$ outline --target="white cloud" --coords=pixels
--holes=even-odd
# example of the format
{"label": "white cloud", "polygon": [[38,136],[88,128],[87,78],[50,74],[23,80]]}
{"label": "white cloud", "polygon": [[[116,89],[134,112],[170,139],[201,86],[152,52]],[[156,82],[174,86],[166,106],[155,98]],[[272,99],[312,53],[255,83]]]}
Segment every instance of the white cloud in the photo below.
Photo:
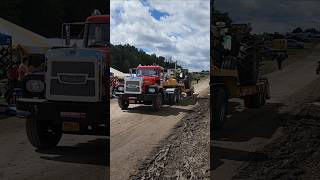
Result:
{"label": "white cloud", "polygon": [[[146,0],[142,1],[134,0],[111,0],[110,4],[111,12],[111,43],[116,44],[128,44],[136,46],[137,48],[148,49],[150,53],[154,53],[160,56],[164,56],[173,60],[178,60],[178,63],[192,70],[208,70],[210,65],[209,59],[210,53],[210,24],[210,9],[209,0],[173,0],[169,1],[157,0]],[[166,13],[167,15],[163,16],[158,20],[152,17],[151,11],[155,10]]]}

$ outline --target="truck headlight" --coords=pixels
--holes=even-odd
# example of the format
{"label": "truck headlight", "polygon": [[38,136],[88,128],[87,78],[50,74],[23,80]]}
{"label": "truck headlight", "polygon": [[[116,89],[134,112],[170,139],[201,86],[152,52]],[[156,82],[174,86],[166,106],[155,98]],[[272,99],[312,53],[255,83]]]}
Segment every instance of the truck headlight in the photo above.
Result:
{"label": "truck headlight", "polygon": [[148,88],[148,92],[151,93],[155,93],[156,91],[156,89],[154,88]]}
{"label": "truck headlight", "polygon": [[122,86],[118,86],[117,90],[118,88],[118,91],[123,92],[124,91],[124,87]]}
{"label": "truck headlight", "polygon": [[40,92],[44,91],[45,85],[43,81],[39,80],[27,80],[26,85],[26,87],[27,91],[36,93],[40,93]]}

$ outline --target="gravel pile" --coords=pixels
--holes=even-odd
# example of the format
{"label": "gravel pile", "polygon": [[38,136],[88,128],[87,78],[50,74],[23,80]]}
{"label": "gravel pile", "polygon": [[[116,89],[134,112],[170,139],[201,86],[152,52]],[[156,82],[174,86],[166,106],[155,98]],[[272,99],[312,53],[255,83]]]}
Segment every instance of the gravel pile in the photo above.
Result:
{"label": "gravel pile", "polygon": [[210,174],[209,169],[210,140],[209,109],[209,99],[207,98],[198,99],[199,105],[192,109],[192,112],[185,116],[175,127],[167,138],[160,142],[160,144],[147,159],[140,163],[135,173],[129,178],[134,180],[139,179],[182,179],[180,180],[186,179],[190,180],[197,179],[209,179]]}
{"label": "gravel pile", "polygon": [[311,103],[305,104],[297,115],[293,116],[287,115],[288,120],[287,120],[283,129],[283,135],[269,144],[261,151],[256,153],[256,156],[250,161],[249,165],[243,168],[238,175],[233,178],[236,179],[264,179],[268,180],[275,179],[316,179],[320,179],[320,106],[320,102],[315,102]]}

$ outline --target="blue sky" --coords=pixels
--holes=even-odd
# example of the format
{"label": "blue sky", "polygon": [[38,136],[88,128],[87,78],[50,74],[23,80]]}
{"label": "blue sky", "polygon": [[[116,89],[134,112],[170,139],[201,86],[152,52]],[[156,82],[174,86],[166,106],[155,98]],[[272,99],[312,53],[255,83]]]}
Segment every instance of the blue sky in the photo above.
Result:
{"label": "blue sky", "polygon": [[169,14],[165,12],[162,12],[156,9],[152,9],[151,11],[150,9],[151,16],[155,18],[157,20],[159,20],[163,17],[169,16]]}
{"label": "blue sky", "polygon": [[203,0],[199,1],[195,0],[173,0],[169,1],[157,0],[111,0],[111,42],[114,44],[130,44],[145,50],[149,54],[154,53],[159,56],[163,56],[169,59],[177,60],[179,64],[194,71],[208,70],[210,65],[209,59],[210,53],[210,39],[209,35],[210,29],[209,22],[210,24],[209,0]]}

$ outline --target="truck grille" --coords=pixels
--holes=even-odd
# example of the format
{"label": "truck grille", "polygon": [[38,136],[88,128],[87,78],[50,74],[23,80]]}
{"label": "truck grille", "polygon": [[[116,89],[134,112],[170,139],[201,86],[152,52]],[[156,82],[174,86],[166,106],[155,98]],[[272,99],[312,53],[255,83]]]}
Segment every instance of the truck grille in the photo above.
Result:
{"label": "truck grille", "polygon": [[125,93],[133,93],[137,94],[142,92],[141,91],[140,81],[128,80],[125,83]]}
{"label": "truck grille", "polygon": [[52,67],[51,76],[58,79],[51,79],[50,93],[53,95],[57,95],[78,96],[95,96],[95,80],[87,80],[87,78],[94,78],[94,62],[52,62]]}
{"label": "truck grille", "polygon": [[51,76],[56,77],[58,73],[75,74],[82,74],[84,73],[89,75],[87,76],[91,78],[94,77],[94,62],[52,62],[52,67]]}
{"label": "truck grille", "polygon": [[60,96],[63,101],[66,96],[77,97],[95,97],[97,92],[96,91],[96,83],[98,83],[95,76],[95,62],[73,62],[57,61],[53,61],[51,67],[50,80],[49,78],[50,87],[49,91],[51,96]]}
{"label": "truck grille", "polygon": [[99,50],[89,49],[64,48],[60,49],[53,49],[49,50],[46,54],[46,61],[47,69],[45,74],[46,94],[46,99],[53,101],[62,101],[85,102],[96,102],[101,101],[104,91],[104,79],[106,66],[104,61],[105,57],[103,52]]}

